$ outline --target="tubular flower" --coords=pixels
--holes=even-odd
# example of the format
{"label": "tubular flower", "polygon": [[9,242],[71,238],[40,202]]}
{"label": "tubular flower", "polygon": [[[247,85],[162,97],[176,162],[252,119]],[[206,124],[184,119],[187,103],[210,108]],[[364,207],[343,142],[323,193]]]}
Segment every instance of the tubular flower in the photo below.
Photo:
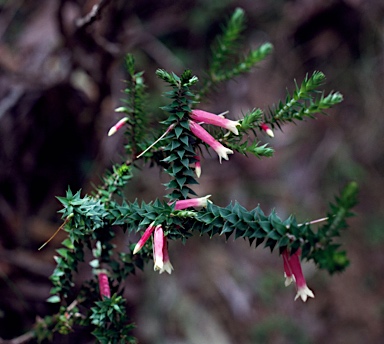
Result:
{"label": "tubular flower", "polygon": [[233,151],[229,149],[221,144],[207,132],[207,131],[194,121],[190,120],[189,123],[190,129],[194,135],[210,146],[211,146],[214,151],[218,154],[220,163],[222,158],[226,160],[228,160],[228,154],[233,154]]}
{"label": "tubular flower", "polygon": [[197,178],[200,178],[201,174],[201,168],[200,157],[201,156],[197,155],[194,158],[196,159],[195,166],[195,171]]}
{"label": "tubular flower", "polygon": [[286,259],[286,263],[292,273],[294,280],[296,284],[297,292],[295,299],[296,301],[300,297],[305,303],[308,297],[314,298],[313,292],[308,287],[306,283],[305,279],[303,275],[299,256],[300,254],[300,250],[291,255],[285,250],[283,253],[283,258]]}
{"label": "tubular flower", "polygon": [[155,228],[154,237],[153,253],[154,259],[154,270],[157,271],[158,269],[160,274],[165,271],[170,274],[172,273],[173,267],[170,261],[168,251],[167,245],[167,241],[162,228],[160,224]]}
{"label": "tubular flower", "polygon": [[269,128],[268,125],[264,124],[266,123],[261,123],[263,124],[260,124],[260,128],[264,131],[265,131],[268,136],[273,137],[274,137],[274,133],[273,133],[272,129]]}
{"label": "tubular flower", "polygon": [[288,261],[289,257],[288,252],[285,250],[282,254],[283,258],[284,268],[285,286],[289,286],[292,282],[295,282],[295,278],[293,274],[292,273],[291,268]]}
{"label": "tubular flower", "polygon": [[238,122],[240,121],[235,121],[224,118],[215,114],[200,110],[194,109],[196,110],[192,110],[192,112],[190,116],[194,121],[199,122],[210,124],[224,128],[231,131],[232,132],[236,135],[240,134],[239,133],[237,127],[242,125]]}
{"label": "tubular flower", "polygon": [[128,117],[125,117],[120,120],[112,127],[110,129],[108,133],[108,136],[112,136],[113,135],[120,129],[121,129],[128,120]]}
{"label": "tubular flower", "polygon": [[98,281],[100,293],[101,298],[104,299],[105,297],[110,298],[111,296],[110,292],[110,288],[107,274],[105,272],[101,271],[98,274]]}
{"label": "tubular flower", "polygon": [[173,269],[173,267],[170,261],[168,251],[168,243],[166,239],[164,239],[163,252],[163,269],[160,269],[160,274],[164,272],[165,271],[169,274],[171,274]]}
{"label": "tubular flower", "polygon": [[185,209],[189,207],[206,207],[209,200],[208,200],[211,195],[206,195],[208,196],[198,198],[182,200],[176,201],[174,210],[180,210]]}
{"label": "tubular flower", "polygon": [[154,222],[152,222],[147,228],[142,236],[136,245],[134,249],[133,254],[135,254],[139,252],[151,235],[152,233],[155,229]]}

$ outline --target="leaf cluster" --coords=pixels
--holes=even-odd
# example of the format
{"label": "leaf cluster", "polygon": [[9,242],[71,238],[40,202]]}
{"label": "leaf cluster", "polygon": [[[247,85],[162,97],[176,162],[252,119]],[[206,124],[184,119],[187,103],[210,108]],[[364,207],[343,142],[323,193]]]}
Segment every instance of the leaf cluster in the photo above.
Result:
{"label": "leaf cluster", "polygon": [[143,76],[143,72],[135,72],[135,63],[133,55],[127,54],[125,61],[125,68],[127,72],[126,88],[123,90],[125,97],[121,100],[124,105],[116,110],[120,113],[124,113],[128,118],[126,134],[130,143],[125,146],[127,156],[134,156],[138,150],[139,146],[145,138],[147,134],[148,116],[145,110],[145,105],[147,100],[146,87]]}
{"label": "leaf cluster", "polygon": [[340,230],[348,227],[346,221],[347,218],[353,216],[354,214],[351,210],[357,203],[357,199],[358,187],[356,182],[352,182],[343,189],[340,197],[336,197],[335,203],[330,203],[330,210],[327,215],[328,219],[327,223],[319,229],[318,233],[319,243],[321,244],[317,250],[313,251],[309,257],[315,260],[318,264],[320,268],[326,268],[331,273],[343,271],[349,264],[349,262],[346,256],[346,251],[339,251],[340,244],[336,243],[332,239],[340,236]]}
{"label": "leaf cluster", "polygon": [[135,326],[128,322],[128,318],[125,307],[126,300],[121,296],[115,294],[108,298],[103,299],[105,300],[95,302],[95,306],[91,308],[91,314],[89,318],[92,324],[95,328],[92,333],[98,341],[103,344],[136,343],[136,339],[129,334]]}
{"label": "leaf cluster", "polygon": [[201,99],[207,94],[219,83],[232,79],[240,75],[251,71],[256,64],[263,60],[272,52],[273,48],[272,43],[265,43],[255,49],[251,49],[247,54],[239,54],[242,37],[241,36],[245,28],[245,12],[240,8],[236,8],[234,12],[225,25],[222,30],[222,34],[218,36],[212,45],[212,58],[208,70],[208,74],[203,83],[203,86],[196,96],[197,101]]}
{"label": "leaf cluster", "polygon": [[285,102],[280,101],[277,106],[273,106],[266,117],[266,123],[270,123],[272,126],[276,125],[279,127],[286,122],[292,122],[296,120],[302,120],[307,117],[314,118],[314,114],[321,113],[342,101],[344,97],[338,92],[332,92],[325,96],[324,92],[320,91],[319,87],[323,85],[325,81],[325,75],[319,71],[315,71],[310,78],[307,74],[300,86],[295,82],[295,90],[292,95],[288,91]]}
{"label": "leaf cluster", "polygon": [[173,73],[168,73],[162,70],[158,70],[157,75],[169,83],[173,90],[165,93],[166,97],[171,99],[172,101],[169,105],[161,108],[170,114],[164,123],[173,127],[166,138],[169,143],[164,148],[164,152],[166,156],[163,160],[169,167],[164,171],[172,178],[169,182],[165,184],[166,188],[174,190],[168,196],[171,200],[186,199],[189,194],[195,195],[195,192],[191,189],[189,185],[198,184],[195,178],[194,170],[191,166],[196,162],[195,139],[189,129],[189,114],[191,113],[194,102],[194,94],[190,91],[190,87],[195,84],[198,80],[189,70],[185,71],[180,78]]}

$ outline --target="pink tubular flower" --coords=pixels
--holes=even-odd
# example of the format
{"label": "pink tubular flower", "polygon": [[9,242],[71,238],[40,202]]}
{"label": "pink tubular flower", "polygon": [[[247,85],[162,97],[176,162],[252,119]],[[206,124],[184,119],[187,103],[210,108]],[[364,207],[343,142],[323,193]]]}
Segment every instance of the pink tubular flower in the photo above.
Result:
{"label": "pink tubular flower", "polygon": [[231,131],[232,132],[236,135],[240,134],[239,133],[237,127],[242,125],[237,121],[230,120],[222,117],[215,114],[200,110],[194,109],[196,110],[192,110],[192,112],[190,116],[195,122],[201,122],[221,127]]}
{"label": "pink tubular flower", "polygon": [[136,245],[134,249],[133,254],[135,254],[139,252],[151,235],[154,230],[155,230],[154,223],[153,221],[147,228],[142,236]]}
{"label": "pink tubular flower", "polygon": [[270,129],[265,123],[261,123],[263,124],[260,124],[260,128],[264,131],[265,131],[268,136],[273,137],[274,137],[274,133],[273,133],[272,129]]}
{"label": "pink tubular flower", "polygon": [[228,154],[233,154],[233,151],[227,148],[221,144],[207,132],[207,131],[194,121],[190,120],[189,123],[190,129],[194,135],[210,146],[211,146],[214,151],[218,154],[220,163],[222,158],[226,160],[228,160]]}
{"label": "pink tubular flower", "polygon": [[112,127],[110,129],[108,133],[108,136],[112,136],[113,135],[120,129],[121,129],[128,120],[128,117],[125,117],[120,120]]}
{"label": "pink tubular flower", "polygon": [[284,272],[285,282],[285,286],[289,286],[292,282],[295,282],[295,278],[293,274],[292,273],[291,268],[289,264],[289,255],[287,251],[288,250],[284,250],[283,254],[282,252],[284,267]]}
{"label": "pink tubular flower", "polygon": [[206,195],[208,196],[198,198],[182,200],[176,201],[175,208],[173,209],[177,210],[180,210],[185,209],[189,207],[206,207],[207,205],[208,200],[211,195]]}
{"label": "pink tubular flower", "polygon": [[107,274],[106,273],[101,271],[101,272],[98,273],[98,281],[100,293],[101,298],[104,299],[105,297],[110,298],[111,296],[110,292],[110,288]]}
{"label": "pink tubular flower", "polygon": [[168,251],[167,246],[167,241],[164,235],[163,229],[160,225],[155,228],[154,237],[153,251],[154,261],[154,270],[157,271],[158,269],[160,274],[165,271],[170,274],[172,273],[173,267],[169,259]]}
{"label": "pink tubular flower", "polygon": [[163,261],[163,253],[164,239],[164,235],[163,230],[161,225],[157,225],[155,229],[154,234],[153,252],[154,264],[154,271],[163,269],[164,262]]}
{"label": "pink tubular flower", "polygon": [[165,239],[163,230],[161,225],[157,225],[155,229],[154,234],[153,253],[154,265],[154,269],[155,271],[160,270],[160,274],[164,269],[164,259],[163,250],[165,243]]}
{"label": "pink tubular flower", "polygon": [[168,244],[166,239],[164,239],[163,252],[163,269],[160,269],[160,274],[164,272],[165,271],[169,274],[171,274],[173,269],[173,267],[170,261],[168,251]]}
{"label": "pink tubular flower", "polygon": [[[283,254],[284,263],[288,266],[287,267],[291,272],[291,279],[293,275],[296,285],[297,289],[297,293],[294,300],[296,300],[300,297],[305,303],[308,297],[314,298],[313,292],[308,287],[305,279],[303,275],[299,256],[301,254],[300,250],[291,255],[285,250]],[[285,270],[286,275],[288,270]]]}

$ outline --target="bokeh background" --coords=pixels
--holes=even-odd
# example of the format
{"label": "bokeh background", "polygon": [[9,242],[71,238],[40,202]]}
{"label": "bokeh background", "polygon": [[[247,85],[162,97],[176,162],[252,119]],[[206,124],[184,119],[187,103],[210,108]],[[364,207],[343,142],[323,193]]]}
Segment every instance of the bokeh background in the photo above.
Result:
{"label": "bokeh background", "polygon": [[[60,226],[59,203],[54,197],[64,195],[67,187],[89,193],[105,169],[120,161],[124,139],[120,133],[108,139],[106,132],[120,117],[113,110],[121,104],[124,74],[123,61],[125,53],[133,53],[139,70],[143,70],[151,95],[148,99],[148,113],[155,129],[157,118],[164,115],[157,109],[166,101],[160,96],[165,87],[153,74],[158,67],[179,73],[188,67],[201,78],[208,63],[212,40],[236,7],[244,8],[248,19],[244,37],[245,47],[255,47],[267,41],[274,43],[274,52],[250,74],[222,85],[201,107],[216,113],[228,110],[234,120],[253,107],[266,109],[280,99],[309,73],[319,69],[327,75],[326,91],[337,90],[344,94],[344,102],[317,119],[285,126],[273,138],[259,137],[276,149],[275,157],[261,160],[235,155],[220,166],[216,157],[205,154],[201,183],[196,190],[201,195],[211,194],[214,202],[223,206],[235,199],[250,209],[258,204],[267,212],[274,208],[282,219],[293,212],[301,222],[322,217],[329,203],[348,181],[355,180],[360,184],[359,205],[347,231],[339,238],[348,252],[352,264],[344,273],[332,276],[308,263],[304,265],[305,276],[316,297],[305,304],[294,300],[295,289],[284,287],[281,257],[266,250],[250,248],[246,242],[202,237],[190,239],[186,245],[171,243],[170,254],[175,270],[171,276],[157,275],[150,266],[127,281],[126,292],[129,314],[137,325],[135,333],[141,343],[202,344],[295,343],[382,343],[384,339],[384,232],[383,228],[384,116],[384,3],[379,0],[268,0],[187,0],[183,1],[67,0],[0,0],[0,338],[13,338],[29,330],[36,318],[53,313],[56,307],[45,303],[51,286],[48,279],[54,268],[53,256],[64,237],[62,232],[42,252],[36,249]],[[127,191],[128,198],[150,200],[164,195],[160,170],[143,165]],[[89,333],[82,332],[66,337],[55,336],[54,343],[92,343]],[[98,18],[85,17],[98,2],[102,7]],[[90,278],[90,268],[84,266],[80,271],[80,278]]]}

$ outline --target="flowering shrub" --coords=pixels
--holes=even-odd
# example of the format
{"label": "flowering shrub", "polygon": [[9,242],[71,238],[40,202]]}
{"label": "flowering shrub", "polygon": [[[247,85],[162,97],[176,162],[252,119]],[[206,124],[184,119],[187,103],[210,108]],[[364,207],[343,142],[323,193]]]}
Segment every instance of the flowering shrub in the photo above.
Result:
{"label": "flowering shrub", "polygon": [[[214,203],[214,196],[197,196],[193,188],[204,169],[204,161],[200,152],[205,148],[211,148],[217,153],[220,163],[236,153],[264,158],[273,156],[273,148],[260,142],[258,137],[266,134],[273,138],[273,131],[290,122],[299,121],[323,112],[342,101],[342,94],[333,91],[327,95],[319,90],[325,80],[324,74],[317,71],[303,80],[286,99],[264,111],[258,108],[252,109],[236,121],[198,109],[200,101],[208,95],[214,86],[249,71],[273,50],[268,42],[239,59],[233,46],[238,41],[244,22],[244,12],[237,9],[213,47],[213,57],[206,78],[201,81],[188,69],[181,76],[159,69],[156,75],[171,88],[164,94],[171,101],[161,109],[168,115],[162,123],[163,128],[154,142],[148,139],[145,108],[145,86],[142,72],[135,72],[133,56],[127,56],[126,63],[128,74],[125,103],[115,111],[124,115],[109,131],[108,136],[125,129],[128,143],[125,147],[126,160],[105,175],[101,186],[97,187],[93,195],[82,195],[68,190],[65,197],[57,197],[64,207],[61,211],[64,222],[62,227],[69,234],[55,258],[57,266],[51,277],[53,285],[49,302],[61,302],[62,306],[58,314],[38,322],[34,334],[41,340],[56,331],[66,335],[76,326],[90,326],[96,339],[102,343],[136,342],[130,334],[133,325],[129,323],[122,295],[124,280],[137,269],[152,261],[155,271],[172,273],[173,269],[168,252],[168,241],[186,241],[190,236],[205,234],[241,238],[278,252],[282,256],[286,285],[295,283],[297,291],[296,298],[305,301],[315,295],[308,287],[299,264],[301,259],[311,260],[320,268],[332,273],[343,270],[348,264],[346,253],[333,241],[346,226],[345,218],[351,215],[350,209],[356,202],[356,183],[349,184],[331,207],[321,226],[314,228],[318,221],[299,223],[293,215],[283,220],[274,212],[266,215],[259,206],[250,211],[237,202],[221,207]],[[149,203],[125,201],[123,190],[133,177],[133,165],[140,160],[159,166],[169,177],[164,198]],[[86,250],[94,256],[90,264],[95,277],[83,284],[79,292],[75,292],[73,278],[79,263],[83,261]],[[111,242],[120,228],[124,233],[137,232],[142,234],[139,241],[119,253]]]}

